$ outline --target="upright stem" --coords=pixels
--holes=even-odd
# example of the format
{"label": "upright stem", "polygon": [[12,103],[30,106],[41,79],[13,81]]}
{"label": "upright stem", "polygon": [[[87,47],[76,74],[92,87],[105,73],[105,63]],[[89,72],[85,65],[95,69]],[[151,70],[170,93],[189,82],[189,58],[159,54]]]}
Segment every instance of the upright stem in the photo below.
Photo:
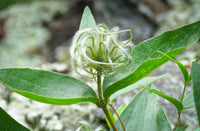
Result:
{"label": "upright stem", "polygon": [[113,131],[117,131],[117,129],[109,113],[107,108],[105,107],[106,108],[102,108],[106,116],[106,118],[107,118],[109,122],[112,127]]}
{"label": "upright stem", "polygon": [[182,94],[181,103],[183,102],[184,94],[185,96],[186,86],[188,85],[184,84],[184,89]]}
{"label": "upright stem", "polygon": [[180,119],[181,115],[181,111],[179,114],[178,112],[178,128],[180,128],[180,123],[181,123]]}
{"label": "upright stem", "polygon": [[[182,111],[180,112],[178,112],[178,128],[180,128],[181,120],[181,115]],[[183,103],[183,101],[186,89],[187,84],[185,82],[184,87],[184,89],[182,94],[181,103]]]}
{"label": "upright stem", "polygon": [[101,102],[103,101],[102,88],[101,84],[102,86],[101,81],[101,73],[99,72],[97,76],[97,82],[98,90],[98,94],[100,102]]}
{"label": "upright stem", "polygon": [[102,87],[101,76],[102,78],[101,73],[101,71],[100,70],[98,71],[97,80],[98,93],[99,99],[99,107],[103,109],[101,110],[103,110],[105,115],[109,122],[112,127],[113,131],[117,131],[117,129],[108,111],[107,107],[107,103],[104,99],[103,96]]}

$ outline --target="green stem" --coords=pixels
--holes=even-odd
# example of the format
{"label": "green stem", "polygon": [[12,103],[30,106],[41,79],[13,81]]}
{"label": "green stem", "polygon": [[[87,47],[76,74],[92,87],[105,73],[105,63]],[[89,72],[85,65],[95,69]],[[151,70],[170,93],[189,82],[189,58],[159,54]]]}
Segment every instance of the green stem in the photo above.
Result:
{"label": "green stem", "polygon": [[112,127],[113,131],[117,131],[117,129],[110,115],[109,114],[108,110],[105,106],[105,108],[102,108],[105,114],[107,119],[108,119],[109,122]]}
{"label": "green stem", "polygon": [[[186,89],[187,84],[185,82],[184,87],[184,89],[182,94],[181,103],[183,103],[183,101]],[[181,115],[182,111],[178,113],[178,128],[180,128],[181,120]]]}
{"label": "green stem", "polygon": [[178,128],[180,128],[180,123],[181,123],[180,119],[181,115],[181,111],[179,114],[178,112]]}
{"label": "green stem", "polygon": [[117,131],[117,129],[108,111],[107,107],[107,103],[103,97],[102,86],[102,82],[100,81],[102,81],[101,77],[102,78],[100,69],[97,74],[98,74],[97,77],[97,86],[98,90],[99,102],[99,107],[103,109],[101,110],[103,110],[105,115],[112,127],[113,131]]}
{"label": "green stem", "polygon": [[186,86],[188,85],[184,84],[184,89],[182,94],[181,103],[183,102],[184,94],[185,96]]}
{"label": "green stem", "polygon": [[103,96],[102,93],[103,95],[102,91],[101,80],[101,74],[102,73],[98,72],[97,79],[98,93],[99,98],[100,102],[103,102]]}

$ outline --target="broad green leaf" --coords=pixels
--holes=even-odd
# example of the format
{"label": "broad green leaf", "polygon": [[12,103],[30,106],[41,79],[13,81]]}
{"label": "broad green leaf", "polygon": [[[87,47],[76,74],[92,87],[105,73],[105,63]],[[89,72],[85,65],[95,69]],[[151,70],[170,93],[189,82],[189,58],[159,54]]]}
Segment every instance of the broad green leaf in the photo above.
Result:
{"label": "broad green leaf", "polygon": [[109,101],[111,101],[111,102],[115,100],[115,99],[121,95],[122,95],[138,88],[142,86],[146,86],[157,80],[161,79],[169,75],[167,74],[163,74],[163,75],[151,77],[147,77],[142,79],[131,85],[116,92],[110,96]]}
{"label": "broad green leaf", "polygon": [[167,118],[163,109],[164,108],[159,108],[156,115],[157,119],[158,131],[172,131],[171,126]]}
{"label": "broad green leaf", "polygon": [[188,82],[189,77],[188,72],[185,66],[180,62],[176,60],[176,59],[169,55],[160,51],[157,51],[160,53],[172,60],[178,65],[181,70],[184,77],[185,83],[186,85],[189,81]]}
{"label": "broad green leaf", "polygon": [[195,107],[194,100],[193,92],[190,93],[184,97],[183,101],[183,105],[184,109],[183,110]]}
{"label": "broad green leaf", "polygon": [[79,30],[83,30],[88,28],[92,28],[96,27],[96,23],[94,18],[88,6],[86,7],[85,7],[82,17],[80,25]]}
{"label": "broad green leaf", "polygon": [[198,128],[193,131],[200,131],[200,128]]}
{"label": "broad green leaf", "polygon": [[174,103],[174,105],[177,109],[179,112],[183,110],[183,106],[181,102],[174,98],[169,96],[154,89],[150,89],[146,87],[142,86],[141,87],[143,88],[150,91],[151,92],[152,92],[166,99],[172,103],[173,105]]}
{"label": "broad green leaf", "polygon": [[89,86],[82,82],[72,77],[65,75],[53,72],[24,68],[19,69],[15,68],[10,68],[6,69],[0,69],[0,82],[8,88],[15,92],[33,100],[34,100],[45,103],[61,105],[66,105],[84,102],[89,102],[98,103],[98,98],[96,97],[96,93]]}
{"label": "broad green leaf", "polygon": [[[192,64],[192,72],[191,70],[192,75],[193,87],[194,101],[197,113],[198,119],[200,120],[200,99],[199,101],[200,97],[200,65],[198,63],[194,62]],[[199,122],[200,125],[200,121]]]}
{"label": "broad green leaf", "polygon": [[3,131],[31,131],[25,127],[24,126],[20,124],[15,120],[8,114],[0,107],[0,130]]}
{"label": "broad green leaf", "polygon": [[177,131],[186,131],[186,130],[188,126],[189,125],[186,125],[176,130]]}
{"label": "broad green leaf", "polygon": [[[162,109],[157,107],[157,103],[158,97],[154,93],[150,93],[150,92],[146,90],[142,90],[130,103],[120,116],[125,127],[127,131],[134,131],[132,130],[139,131],[172,131],[172,130],[168,121]],[[118,119],[115,124],[116,124],[116,126],[119,131],[123,131],[122,127]]]}
{"label": "broad green leaf", "polygon": [[132,56],[132,63],[127,66],[121,69],[119,72],[105,78],[103,83],[103,87],[104,97],[107,99],[114,93],[117,91],[122,89],[136,82],[149,74],[158,67],[168,61],[169,59],[157,52],[161,51],[168,54],[173,57],[180,53],[183,50],[188,46],[195,43],[200,37],[200,21],[197,22],[189,25],[185,26],[174,30],[168,31],[162,34],[147,40],[141,43],[134,48],[133,49],[130,55]]}

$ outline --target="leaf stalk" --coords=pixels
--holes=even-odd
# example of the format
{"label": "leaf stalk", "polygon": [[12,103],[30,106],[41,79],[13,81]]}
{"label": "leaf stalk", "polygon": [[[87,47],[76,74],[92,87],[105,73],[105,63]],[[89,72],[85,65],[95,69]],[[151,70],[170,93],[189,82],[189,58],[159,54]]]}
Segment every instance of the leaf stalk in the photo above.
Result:
{"label": "leaf stalk", "polygon": [[125,127],[119,115],[113,106],[111,102],[110,104],[109,104],[117,116],[122,126],[123,130],[124,131],[126,131]]}

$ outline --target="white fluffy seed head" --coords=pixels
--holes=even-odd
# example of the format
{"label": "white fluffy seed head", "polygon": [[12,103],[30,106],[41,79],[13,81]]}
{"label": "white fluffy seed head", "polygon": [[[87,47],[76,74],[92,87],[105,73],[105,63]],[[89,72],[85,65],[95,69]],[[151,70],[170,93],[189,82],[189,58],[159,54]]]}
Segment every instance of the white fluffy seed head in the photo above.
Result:
{"label": "white fluffy seed head", "polygon": [[126,42],[119,42],[118,37],[118,33],[125,32],[123,31],[119,31],[119,27],[115,27],[111,30],[110,30],[104,25],[98,25],[97,27],[93,28],[89,28],[84,30],[78,31],[75,35],[73,39],[71,50],[71,55],[72,65],[76,72],[82,76],[92,78],[95,74],[96,76],[99,71],[104,75],[109,75],[114,72],[118,69],[130,63],[130,59],[128,55],[127,51],[124,47],[130,44],[132,38],[132,34],[130,29],[130,39]]}

